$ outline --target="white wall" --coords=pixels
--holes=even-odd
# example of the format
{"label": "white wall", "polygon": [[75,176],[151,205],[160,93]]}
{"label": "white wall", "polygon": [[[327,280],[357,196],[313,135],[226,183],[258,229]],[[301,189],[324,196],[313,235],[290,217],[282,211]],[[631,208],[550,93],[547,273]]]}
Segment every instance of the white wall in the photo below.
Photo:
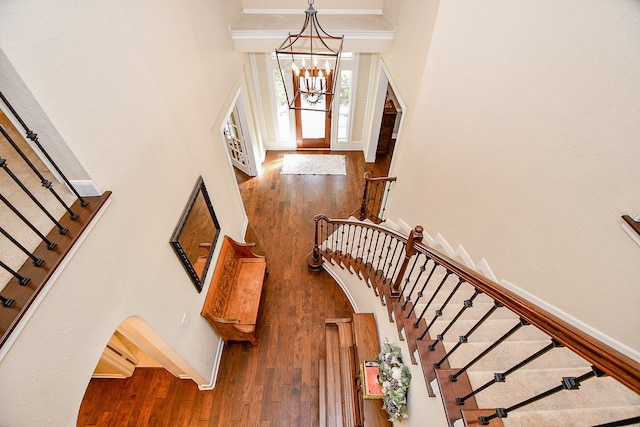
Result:
{"label": "white wall", "polygon": [[[233,174],[223,143],[215,137],[239,84],[244,83],[244,57],[234,53],[227,29],[223,3],[200,0],[187,2],[115,1],[109,2],[64,0],[50,3],[28,0],[0,2],[0,42],[4,54],[85,170],[101,189],[113,191],[112,203],[0,364],[0,409],[3,425],[75,425],[78,409],[91,374],[106,343],[117,326],[129,316],[138,315],[201,379],[210,380],[219,337],[199,314],[208,286],[198,295],[168,242],[198,175],[203,175],[224,233],[241,240],[245,216]],[[192,318],[187,328],[182,328],[181,320],[185,311]]]}
{"label": "white wall", "polygon": [[[383,56],[408,105],[406,122],[392,174],[399,176],[389,207],[389,218],[402,218],[411,225],[422,224],[431,235],[441,233],[452,245],[463,244],[475,261],[485,256],[499,278],[511,282],[633,350],[640,351],[638,304],[640,300],[640,248],[621,230],[621,214],[640,214],[640,77],[640,3],[634,0],[506,1],[441,0],[427,62],[419,81],[402,67],[413,58],[410,50],[394,45],[394,53]],[[414,28],[409,27],[411,5],[424,4],[418,0],[403,4],[396,41],[419,38],[424,31],[413,17]]]}

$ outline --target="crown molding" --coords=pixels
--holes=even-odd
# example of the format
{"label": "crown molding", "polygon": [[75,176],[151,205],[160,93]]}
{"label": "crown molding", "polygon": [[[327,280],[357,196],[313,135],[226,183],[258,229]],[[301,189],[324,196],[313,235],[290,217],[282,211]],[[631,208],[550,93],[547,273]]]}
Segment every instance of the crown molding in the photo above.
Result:
{"label": "crown molding", "polygon": [[[382,15],[383,13],[382,9],[315,9],[323,15]],[[251,14],[270,15],[274,14],[289,15],[301,15],[305,11],[301,9],[243,9],[242,13],[247,14]]]}
{"label": "crown molding", "polygon": [[[295,14],[283,13],[279,10],[250,9],[252,13],[240,12],[229,24],[229,30],[237,52],[262,52],[271,51],[290,34],[299,31],[303,21],[303,16],[299,11]],[[368,13],[346,14],[342,11],[338,14],[330,14],[324,13],[319,19],[324,30],[331,34],[344,36],[345,43],[343,51],[356,52],[384,52],[390,50],[396,31],[396,26],[386,15],[375,10],[376,13]]]}

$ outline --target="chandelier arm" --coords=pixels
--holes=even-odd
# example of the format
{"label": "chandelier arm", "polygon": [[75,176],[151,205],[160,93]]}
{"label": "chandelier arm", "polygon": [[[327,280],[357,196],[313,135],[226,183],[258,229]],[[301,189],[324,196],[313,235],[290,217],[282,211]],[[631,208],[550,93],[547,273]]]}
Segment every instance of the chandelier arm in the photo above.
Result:
{"label": "chandelier arm", "polygon": [[[325,41],[323,37],[319,34],[318,28],[326,35],[333,40],[343,40],[344,36],[340,37],[336,37],[329,35],[324,31],[320,25],[317,20],[312,20],[311,24],[316,33],[316,38],[319,39],[326,49],[335,54],[339,53],[342,49],[336,50],[332,49]],[[311,34],[313,41],[313,29]]]}
{"label": "chandelier arm", "polygon": [[[308,108],[304,105],[314,106],[324,99],[326,103],[326,112],[330,114],[335,92],[339,70],[340,60],[345,35],[338,37],[327,33],[317,20],[317,12],[313,7],[314,0],[308,0],[309,7],[305,12],[305,20],[299,34],[290,34],[275,51],[285,93],[290,109],[299,110],[322,111],[315,108]],[[286,83],[287,72],[279,55],[286,55],[291,58],[292,64],[291,75],[294,80],[299,79],[295,83],[291,98]],[[326,58],[326,74],[317,66],[318,58]],[[302,58],[302,67],[297,67],[295,63],[296,57]],[[310,59],[309,67],[305,67],[305,57]],[[328,58],[334,58],[332,71]],[[337,50],[330,46],[338,44]]]}

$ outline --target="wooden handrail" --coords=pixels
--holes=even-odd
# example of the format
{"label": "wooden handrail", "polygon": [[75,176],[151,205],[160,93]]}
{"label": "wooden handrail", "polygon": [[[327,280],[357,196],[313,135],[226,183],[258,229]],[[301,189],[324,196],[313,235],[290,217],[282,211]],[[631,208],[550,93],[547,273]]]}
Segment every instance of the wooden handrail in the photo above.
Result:
{"label": "wooden handrail", "polygon": [[417,244],[417,250],[429,256],[451,270],[465,281],[483,292],[550,336],[635,392],[640,394],[640,363],[556,316],[530,302],[495,282],[481,275],[475,271],[422,244]]}
{"label": "wooden handrail", "polygon": [[368,171],[364,173],[364,177],[366,181],[375,182],[393,182],[397,181],[397,177],[387,177],[389,176],[383,177],[371,177],[372,173],[372,172]]}
{"label": "wooden handrail", "polygon": [[[384,222],[384,209],[383,202],[386,196],[385,192],[389,192],[389,184],[396,181],[398,177],[372,177],[372,171],[367,171],[364,175],[365,183],[360,207],[354,211],[351,215],[356,217],[361,221],[367,218],[376,223]],[[370,194],[372,188],[376,189],[373,198]],[[382,192],[378,194],[379,185],[382,185]]]}
{"label": "wooden handrail", "polygon": [[[568,348],[636,393],[640,394],[640,362],[635,360],[529,301],[464,265],[421,243],[415,239],[414,246],[416,251],[432,259],[457,275],[463,280],[489,296],[502,305],[508,308],[519,316]],[[334,220],[322,215],[315,215],[315,221],[324,220],[335,224],[360,226],[380,231],[406,243],[409,239],[394,232],[379,226],[348,220]],[[420,231],[417,226],[412,233]]]}

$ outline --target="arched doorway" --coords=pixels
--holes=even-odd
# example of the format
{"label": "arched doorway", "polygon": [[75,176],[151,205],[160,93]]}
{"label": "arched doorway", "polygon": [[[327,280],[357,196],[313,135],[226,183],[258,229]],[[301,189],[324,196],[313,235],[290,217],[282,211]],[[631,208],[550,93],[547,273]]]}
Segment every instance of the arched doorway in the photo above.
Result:
{"label": "arched doorway", "polygon": [[200,385],[206,384],[209,382],[194,370],[157,335],[141,318],[134,316],[123,321],[114,332],[107,345],[97,365],[92,378],[127,378],[132,375],[135,369],[141,367],[160,367],[165,369],[173,375],[182,379],[190,379]]}

